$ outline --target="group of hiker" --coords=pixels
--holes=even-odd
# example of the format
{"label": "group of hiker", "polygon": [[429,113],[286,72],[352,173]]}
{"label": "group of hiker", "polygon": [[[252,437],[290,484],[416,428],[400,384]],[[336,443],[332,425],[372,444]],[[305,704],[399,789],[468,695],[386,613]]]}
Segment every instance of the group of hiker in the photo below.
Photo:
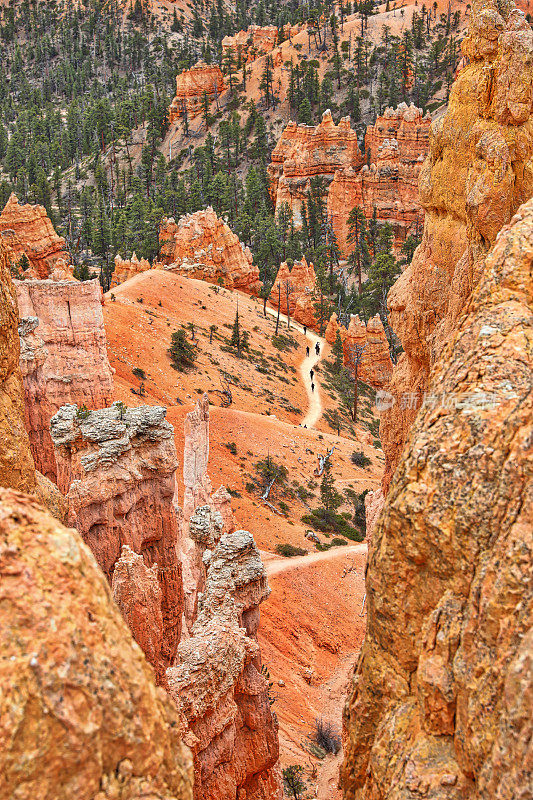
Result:
{"label": "group of hiker", "polygon": [[[311,367],[310,371],[311,385],[311,391],[314,392],[315,386],[313,381],[314,375],[314,371]],[[320,343],[317,341],[315,345],[315,352],[318,357],[320,354]],[[306,357],[310,357],[310,347],[306,345]],[[304,325],[304,333],[306,333],[307,329]]]}

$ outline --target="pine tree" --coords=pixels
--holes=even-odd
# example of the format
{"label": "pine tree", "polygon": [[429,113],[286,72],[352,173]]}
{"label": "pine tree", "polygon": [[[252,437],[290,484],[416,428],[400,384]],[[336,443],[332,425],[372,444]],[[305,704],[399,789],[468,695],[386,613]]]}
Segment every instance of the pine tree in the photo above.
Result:
{"label": "pine tree", "polygon": [[343,344],[339,329],[337,331],[335,340],[332,349],[332,353],[334,357],[333,372],[338,375],[342,369],[344,361]]}
{"label": "pine tree", "polygon": [[321,502],[324,509],[329,513],[334,513],[341,504],[342,502],[342,498],[335,488],[335,481],[333,476],[331,473],[331,463],[329,458],[325,461],[323,474],[320,489]]}
{"label": "pine tree", "polygon": [[239,317],[238,304],[232,330],[232,336],[230,342],[230,346],[236,348],[238,357],[240,357],[241,353],[241,338]]}
{"label": "pine tree", "polygon": [[167,350],[171,358],[172,366],[178,371],[183,372],[193,367],[197,357],[194,347],[187,341],[185,331],[181,329],[172,334],[171,339],[171,347]]}

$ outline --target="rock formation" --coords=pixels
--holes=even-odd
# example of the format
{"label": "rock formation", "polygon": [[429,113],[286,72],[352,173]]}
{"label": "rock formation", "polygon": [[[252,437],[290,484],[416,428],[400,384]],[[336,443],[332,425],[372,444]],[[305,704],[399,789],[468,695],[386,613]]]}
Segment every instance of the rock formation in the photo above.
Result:
{"label": "rock formation", "polygon": [[22,277],[72,279],[72,268],[68,266],[70,262],[70,257],[66,248],[65,240],[57,235],[43,206],[27,204],[21,205],[15,195],[12,193],[0,216],[0,234],[5,243],[13,250],[15,263],[19,263],[24,254],[28,260],[28,268],[24,271],[21,266],[20,271]]}
{"label": "rock formation", "polygon": [[279,305],[282,313],[287,314],[287,306],[292,317],[302,324],[313,328],[317,325],[315,304],[318,302],[316,277],[313,264],[308,264],[304,256],[301,261],[296,261],[290,269],[287,262],[283,262],[279,269],[268,300],[276,309]]}
{"label": "rock formation", "polygon": [[[477,284],[485,256],[494,244],[499,229],[508,222],[521,203],[533,195],[533,125],[531,117],[533,86],[533,32],[520,11],[510,6],[503,15],[494,2],[477,2],[473,7],[470,31],[463,43],[463,52],[471,62],[459,74],[451,92],[448,110],[431,125],[429,154],[420,174],[420,198],[426,213],[422,243],[416,251],[411,264],[397,281],[388,296],[389,320],[404,349],[388,388],[396,403],[382,415],[381,437],[387,461],[384,486],[386,490],[398,462],[410,428],[427,387],[429,373],[456,327],[473,288]],[[414,398],[415,402],[405,402],[406,398]]]}
{"label": "rock formation", "polygon": [[22,350],[20,359],[26,400],[26,424],[36,468],[51,480],[56,481],[55,455],[49,429],[51,418],[63,404],[74,403],[92,408],[104,407],[112,399],[112,375],[107,356],[106,341],[101,303],[101,290],[97,280],[81,282],[28,280],[15,282],[21,321]]}
{"label": "rock formation", "polygon": [[219,218],[210,206],[208,208],[182,217],[177,224],[173,218],[163,220],[160,229],[161,262],[170,269],[191,278],[195,278],[216,284],[221,284],[230,289],[237,289],[252,294],[257,294],[261,287],[258,268],[252,264],[253,259],[249,248],[245,248],[226,223]]}
{"label": "rock formation", "polygon": [[265,26],[251,25],[246,31],[242,30],[232,36],[225,36],[222,40],[222,45],[223,55],[227,57],[231,50],[234,57],[234,64],[238,69],[240,63],[248,63],[259,57],[267,54],[271,52],[277,44],[278,38],[278,28],[275,26]]}
{"label": "rock formation", "polygon": [[[77,529],[94,554],[110,584],[124,544],[142,556],[148,568],[157,563],[157,574],[161,588],[161,610],[163,622],[163,635],[159,642],[160,659],[166,667],[173,663],[180,637],[183,602],[181,567],[177,554],[178,536],[178,523],[173,503],[177,462],[172,425],[165,420],[166,408],[145,406],[129,409],[119,402],[109,408],[89,412],[72,405],[63,406],[51,420],[51,432],[56,451],[59,489],[67,496],[69,507],[69,523]],[[139,644],[150,638],[150,653],[153,649],[152,637],[145,635],[143,613],[138,617],[142,630],[133,632]],[[145,604],[153,602],[153,590],[148,589]],[[132,616],[127,613],[126,617],[131,624]],[[147,652],[150,661],[156,657]]]}
{"label": "rock formation", "polygon": [[[430,797],[439,800],[528,797],[531,792],[531,758],[533,671],[533,594],[532,481],[527,459],[531,446],[532,397],[531,393],[533,316],[531,266],[533,262],[533,203],[530,199],[501,233],[485,262],[463,318],[432,370],[429,387],[436,396],[453,400],[426,404],[416,418],[406,450],[394,477],[371,547],[367,580],[368,619],[366,637],[345,715],[345,757],[342,780],[346,800]],[[515,10],[507,18],[508,45],[516,33],[528,43]],[[483,19],[500,25],[494,11]]]}
{"label": "rock formation", "polygon": [[358,147],[356,132],[350,128],[349,118],[343,118],[338,126],[334,125],[329,111],[324,114],[322,122],[315,128],[290,122],[272,154],[272,162],[268,170],[271,181],[271,191],[278,212],[283,202],[292,208],[295,225],[299,229],[302,224],[302,203],[309,188],[311,175],[319,175],[328,182],[327,197],[327,211],[342,254],[346,258],[352,248],[348,241],[348,215],[353,207],[360,206],[369,220],[376,210],[377,220],[392,224],[397,246],[401,245],[410,232],[416,233],[423,220],[423,214],[418,197],[418,178],[428,147],[430,116],[423,116],[420,109],[401,103],[397,109],[388,108],[367,131],[365,141],[367,156],[366,164]]}
{"label": "rock formation", "polygon": [[382,389],[388,385],[391,377],[393,368],[388,341],[385,332],[380,316],[377,314],[365,324],[357,315],[352,315],[347,329],[342,325],[338,324],[337,314],[333,313],[326,328],[325,335],[326,340],[333,345],[338,331],[340,335],[343,345],[344,364],[353,371],[358,347],[363,348],[358,370],[360,380],[376,388]]}
{"label": "rock formation", "polygon": [[321,123],[316,127],[290,122],[283,131],[282,135],[273,151],[268,171],[271,183],[271,192],[277,212],[283,203],[287,203],[292,210],[295,227],[299,229],[302,225],[302,205],[310,185],[310,177],[319,176],[330,182],[338,169],[349,166],[358,167],[362,165],[363,158],[358,146],[357,134],[350,126],[349,117],[342,118],[338,125],[334,124],[330,110],[324,112]]}
{"label": "rock formation", "polygon": [[[180,644],[177,665],[167,671],[169,691],[187,721],[189,729],[185,738],[193,752],[195,772],[195,800],[281,800],[281,790],[276,769],[278,755],[277,722],[271,712],[268,693],[268,682],[261,672],[260,652],[256,637],[259,620],[259,605],[269,594],[265,569],[251,535],[243,530],[223,535],[213,552],[207,551],[203,559],[206,571],[205,590],[200,598],[198,618],[192,630],[192,636]],[[215,542],[218,534],[211,532],[208,536]]]}
{"label": "rock formation", "polygon": [[176,94],[172,101],[169,112],[169,120],[171,124],[182,117],[185,111],[190,119],[202,113],[205,94],[210,102],[217,98],[224,90],[224,77],[218,65],[210,65],[200,62],[193,67],[178,74],[176,78]]}
{"label": "rock formation", "polygon": [[181,740],[182,720],[172,701],[154,683],[153,674],[112,601],[109,588],[90,551],[75,531],[65,528],[30,499],[11,490],[0,490],[0,669],[2,690],[0,694],[0,797],[49,800],[133,800],[141,797],[192,800],[192,767],[190,753]]}
{"label": "rock formation", "polygon": [[140,273],[151,269],[151,265],[147,259],[138,259],[135,251],[130,259],[122,259],[118,253],[114,260],[115,266],[114,271],[112,275],[111,288],[115,287],[130,278]]}

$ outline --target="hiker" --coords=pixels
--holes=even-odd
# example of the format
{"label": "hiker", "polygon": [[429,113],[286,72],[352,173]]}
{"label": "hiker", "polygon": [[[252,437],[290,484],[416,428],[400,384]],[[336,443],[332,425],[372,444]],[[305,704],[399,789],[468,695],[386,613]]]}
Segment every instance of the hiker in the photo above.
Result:
{"label": "hiker", "polygon": [[310,376],[312,382],[313,380],[314,375],[314,371],[312,368],[310,371]]}
{"label": "hiker", "polygon": [[318,342],[317,342],[315,346],[315,350],[317,357],[320,353],[320,346]]}
{"label": "hiker", "polygon": [[310,349],[308,345],[306,348],[306,357],[309,357],[310,353]]}
{"label": "hiker", "polygon": [[308,334],[307,333],[307,326],[304,325],[303,331],[304,329],[304,335]]}
{"label": "hiker", "polygon": [[312,381],[311,386],[311,391],[314,392],[315,385]]}

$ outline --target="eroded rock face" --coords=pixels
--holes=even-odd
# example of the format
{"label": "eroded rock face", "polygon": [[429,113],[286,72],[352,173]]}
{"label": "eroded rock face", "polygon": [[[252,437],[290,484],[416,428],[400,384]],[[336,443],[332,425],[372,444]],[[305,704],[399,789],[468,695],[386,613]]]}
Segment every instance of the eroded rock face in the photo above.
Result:
{"label": "eroded rock face", "polygon": [[310,177],[319,176],[331,182],[337,169],[348,166],[357,167],[362,165],[364,159],[359,149],[356,132],[351,129],[349,117],[344,117],[336,126],[329,111],[324,112],[320,125],[315,127],[289,122],[272,153],[268,172],[271,182],[271,194],[278,212],[284,202],[292,209],[295,227],[299,229],[302,225],[302,205],[309,187]]}
{"label": "eroded rock face", "polygon": [[238,289],[251,294],[257,294],[261,287],[258,268],[253,265],[252,255],[249,248],[245,248],[226,223],[217,216],[212,207],[182,217],[177,224],[173,218],[164,219],[160,228],[161,261],[167,268],[191,278],[195,278],[216,284],[221,284],[230,289]]}
{"label": "eroded rock face", "polygon": [[56,233],[44,207],[38,205],[20,204],[16,196],[12,193],[0,216],[0,235],[13,251],[15,262],[19,262],[24,253],[29,261],[29,268],[20,274],[29,278],[43,278],[72,279],[72,270],[69,253],[66,248],[65,240]]}
{"label": "eroded rock face", "polygon": [[176,94],[171,104],[169,112],[169,120],[171,124],[182,117],[185,111],[190,119],[202,113],[203,108],[203,99],[205,93],[210,103],[224,91],[224,79],[221,69],[216,65],[210,65],[200,62],[193,67],[178,74],[176,78]]}
{"label": "eroded rock face", "polygon": [[163,797],[172,800],[192,800],[192,767],[190,753],[181,740],[182,721],[172,701],[154,684],[153,673],[133,639],[112,599],[106,582],[93,557],[76,532],[61,525],[27,496],[0,488],[0,682],[0,796],[25,800],[97,800],[135,800],[141,797]]}
{"label": "eroded rock face", "polygon": [[19,362],[20,348],[18,332],[18,309],[15,289],[11,277],[11,255],[0,240],[0,440],[2,444],[0,450],[0,485],[31,493],[35,487],[35,468],[28,437],[24,422],[24,392]]}
{"label": "eroded rock face", "polygon": [[275,26],[266,26],[250,25],[246,31],[242,30],[232,36],[225,36],[222,40],[223,55],[227,55],[232,50],[236,67],[239,62],[248,63],[263,55],[270,53],[276,45],[278,40],[278,28]]}
{"label": "eroded rock face", "polygon": [[333,313],[326,328],[325,337],[330,344],[334,344],[338,331],[343,344],[343,355],[344,365],[354,370],[355,361],[361,349],[358,373],[360,380],[375,388],[381,389],[387,387],[392,374],[393,367],[388,342],[380,316],[377,314],[365,324],[357,315],[351,315],[348,328],[338,324],[337,314]]}
{"label": "eroded rock face", "polygon": [[533,203],[530,199],[497,238],[458,328],[431,371],[430,391],[454,400],[424,406],[414,424],[409,443],[394,477],[371,547],[367,580],[368,617],[366,637],[345,713],[345,758],[342,777],[345,800],[396,800],[424,796],[442,800],[528,797],[531,792],[530,742],[532,733],[531,700],[533,693],[533,591],[532,484],[528,458],[531,449],[533,294]]}
{"label": "eroded rock face", "polygon": [[[213,552],[206,551],[203,562],[206,570],[205,589],[200,598],[198,617],[192,631],[192,637],[180,644],[178,664],[167,671],[170,694],[187,720],[189,730],[185,737],[193,752],[195,771],[194,800],[281,800],[281,791],[275,767],[278,757],[277,722],[271,712],[268,694],[268,682],[261,673],[260,653],[256,638],[259,621],[259,605],[269,594],[265,570],[252,536],[246,530],[222,535]],[[208,534],[216,542],[216,531]]]}
{"label": "eroded rock face", "polygon": [[424,219],[418,196],[418,177],[428,149],[430,118],[423,116],[420,109],[401,103],[397,109],[388,108],[367,130],[365,142],[367,157],[366,162],[359,149],[356,132],[351,129],[349,117],[342,119],[338,126],[334,124],[329,111],[325,112],[321,123],[315,128],[290,122],[272,153],[272,162],[268,169],[271,182],[271,192],[278,212],[284,202],[291,207],[296,229],[302,226],[302,205],[310,186],[310,177],[318,175],[328,182],[327,197],[327,212],[343,256],[347,257],[354,247],[348,241],[348,215],[355,206],[362,208],[367,219],[372,219],[375,207],[378,220],[392,224],[396,243],[399,247],[409,233],[416,233]]}
{"label": "eroded rock face", "polygon": [[132,277],[140,273],[151,269],[151,265],[147,259],[138,259],[135,251],[132,255],[131,259],[122,259],[120,255],[115,256],[115,268],[112,276],[111,287],[112,288]]}
{"label": "eroded rock face", "polygon": [[[51,432],[56,452],[59,488],[67,496],[69,507],[69,523],[77,529],[94,554],[110,584],[124,544],[143,557],[148,568],[157,563],[157,574],[161,589],[161,610],[163,621],[163,635],[159,643],[160,658],[165,667],[173,663],[180,637],[183,602],[181,567],[177,554],[178,523],[173,503],[177,462],[172,425],[165,420],[166,408],[144,406],[131,409],[115,402],[110,408],[86,412],[71,404],[62,407],[51,421]],[[133,634],[140,644],[146,639],[143,629]],[[150,661],[156,657],[147,653]]]}
{"label": "eroded rock face", "polygon": [[[411,263],[388,294],[389,322],[401,341],[404,351],[394,372],[389,388],[396,402],[382,417],[381,437],[386,457],[385,491],[397,465],[410,428],[428,386],[429,373],[453,332],[482,270],[485,256],[494,244],[498,232],[522,203],[533,195],[533,124],[531,118],[533,86],[533,33],[522,13],[508,3],[503,10],[487,0],[473,5],[470,31],[463,44],[463,49],[470,62],[459,74],[452,88],[448,110],[431,125],[429,155],[421,171],[419,185],[421,202],[426,212],[423,237]],[[404,403],[407,397],[415,398],[415,402]]]}
{"label": "eroded rock face", "polygon": [[62,405],[74,403],[91,408],[100,408],[112,401],[112,375],[106,351],[106,340],[101,303],[101,291],[98,281],[74,282],[43,280],[15,281],[20,318],[21,352],[20,363],[24,382],[26,423],[36,468],[52,481],[57,479],[54,449],[50,434],[50,420]]}
{"label": "eroded rock face", "polygon": [[280,307],[282,313],[287,314],[289,309],[290,316],[303,325],[313,327],[317,325],[315,306],[318,300],[316,274],[312,263],[308,264],[304,256],[301,261],[295,261],[291,269],[286,261],[281,264],[275,279],[269,298],[270,303],[276,308]]}

